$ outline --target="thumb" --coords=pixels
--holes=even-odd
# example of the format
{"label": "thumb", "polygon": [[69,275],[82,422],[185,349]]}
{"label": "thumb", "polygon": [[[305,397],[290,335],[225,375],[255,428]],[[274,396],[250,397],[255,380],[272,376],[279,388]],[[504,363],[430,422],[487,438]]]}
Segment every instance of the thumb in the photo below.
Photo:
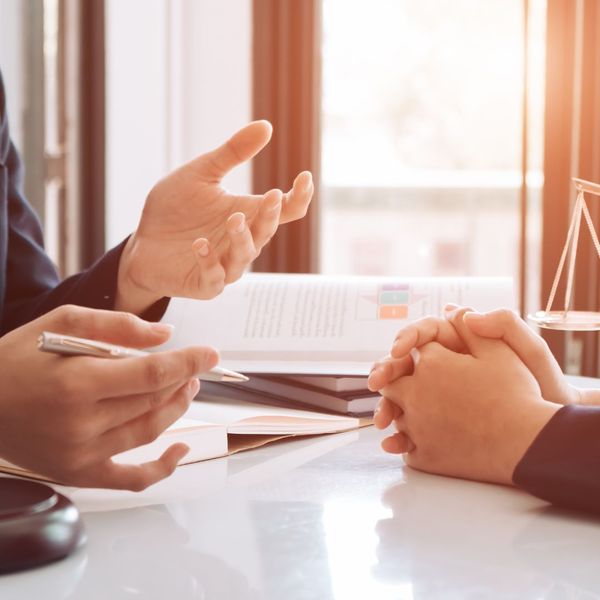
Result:
{"label": "thumb", "polygon": [[85,308],[77,306],[66,305],[54,310],[43,317],[40,321],[44,329],[52,332],[137,348],[144,348],[159,345],[167,341],[173,330],[173,326],[163,323],[152,323],[144,320],[130,313]]}
{"label": "thumb", "polygon": [[515,352],[539,382],[544,396],[547,400],[556,401],[557,397],[564,395],[567,388],[561,369],[545,340],[538,335],[513,311],[506,309],[500,309],[485,314],[473,313],[465,313],[464,320],[465,326],[478,336],[502,340]]}
{"label": "thumb", "polygon": [[225,175],[235,167],[251,159],[263,149],[271,139],[272,127],[267,120],[258,120],[250,123],[238,131],[226,142],[214,150],[202,155],[188,164],[201,175],[211,180],[220,181]]}
{"label": "thumb", "polygon": [[454,327],[467,348],[469,353],[475,357],[483,355],[489,347],[496,342],[479,335],[466,325],[465,320],[469,314],[473,314],[473,309],[463,307],[445,312],[444,316]]}

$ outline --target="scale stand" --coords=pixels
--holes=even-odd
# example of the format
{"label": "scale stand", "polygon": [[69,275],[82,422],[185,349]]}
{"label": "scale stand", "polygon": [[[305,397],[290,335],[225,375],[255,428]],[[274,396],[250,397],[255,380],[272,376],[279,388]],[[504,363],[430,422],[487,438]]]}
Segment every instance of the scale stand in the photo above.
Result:
{"label": "scale stand", "polygon": [[[528,315],[527,319],[537,326],[548,329],[567,331],[600,331],[600,312],[588,311],[574,311],[570,309],[575,269],[575,265],[582,214],[587,224],[595,249],[600,259],[600,245],[584,196],[585,192],[600,197],[600,185],[573,177],[573,181],[578,192],[571,222],[568,229],[567,238],[562,253],[545,310]],[[566,260],[569,253],[569,262],[565,295],[563,310],[552,310],[552,306]]]}

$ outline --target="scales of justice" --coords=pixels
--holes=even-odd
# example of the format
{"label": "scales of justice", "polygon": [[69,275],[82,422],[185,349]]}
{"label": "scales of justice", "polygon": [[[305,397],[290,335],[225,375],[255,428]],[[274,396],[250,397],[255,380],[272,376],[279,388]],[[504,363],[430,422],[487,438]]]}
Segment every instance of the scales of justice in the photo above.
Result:
{"label": "scales of justice", "polygon": [[[527,317],[530,322],[542,328],[566,331],[595,331],[600,330],[600,312],[570,310],[574,279],[576,257],[582,216],[583,216],[588,228],[596,251],[600,260],[600,244],[585,199],[585,192],[600,197],[600,185],[573,177],[577,193],[573,214],[569,227],[565,244],[563,249],[545,310],[539,311]],[[566,261],[569,257],[564,305],[563,310],[551,310]]]}

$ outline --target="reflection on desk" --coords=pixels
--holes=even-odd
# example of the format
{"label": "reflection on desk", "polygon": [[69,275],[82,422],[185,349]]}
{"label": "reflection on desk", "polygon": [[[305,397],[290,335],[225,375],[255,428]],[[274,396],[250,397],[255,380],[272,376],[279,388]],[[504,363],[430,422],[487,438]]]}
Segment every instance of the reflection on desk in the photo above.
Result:
{"label": "reflection on desk", "polygon": [[[157,598],[238,600],[253,599],[389,599],[484,598],[547,599],[600,598],[600,523],[596,520],[557,511],[517,489],[432,476],[403,468],[401,459],[378,450],[382,433],[368,427],[360,431],[269,446],[245,454],[185,467],[178,471],[179,480],[174,479],[153,497],[134,496],[138,502],[113,503],[119,509],[91,512],[91,500],[84,515],[89,537],[87,547],[62,563],[0,579],[0,596],[4,598]],[[226,466],[212,483],[206,481],[218,461]]]}

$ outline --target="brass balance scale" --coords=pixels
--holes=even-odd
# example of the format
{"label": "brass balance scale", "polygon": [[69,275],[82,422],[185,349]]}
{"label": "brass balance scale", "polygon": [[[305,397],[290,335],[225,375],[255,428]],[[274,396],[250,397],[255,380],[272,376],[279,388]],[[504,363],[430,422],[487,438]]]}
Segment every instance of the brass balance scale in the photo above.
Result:
{"label": "brass balance scale", "polygon": [[[569,227],[565,244],[563,249],[545,310],[539,311],[528,315],[527,320],[541,328],[566,331],[600,331],[600,312],[594,311],[580,311],[570,310],[574,279],[575,265],[581,222],[583,216],[589,230],[596,251],[600,259],[600,244],[585,199],[585,193],[600,196],[600,185],[573,177],[577,193],[573,214]],[[560,310],[552,310],[559,282],[568,256],[569,261],[564,302],[564,308]]]}

